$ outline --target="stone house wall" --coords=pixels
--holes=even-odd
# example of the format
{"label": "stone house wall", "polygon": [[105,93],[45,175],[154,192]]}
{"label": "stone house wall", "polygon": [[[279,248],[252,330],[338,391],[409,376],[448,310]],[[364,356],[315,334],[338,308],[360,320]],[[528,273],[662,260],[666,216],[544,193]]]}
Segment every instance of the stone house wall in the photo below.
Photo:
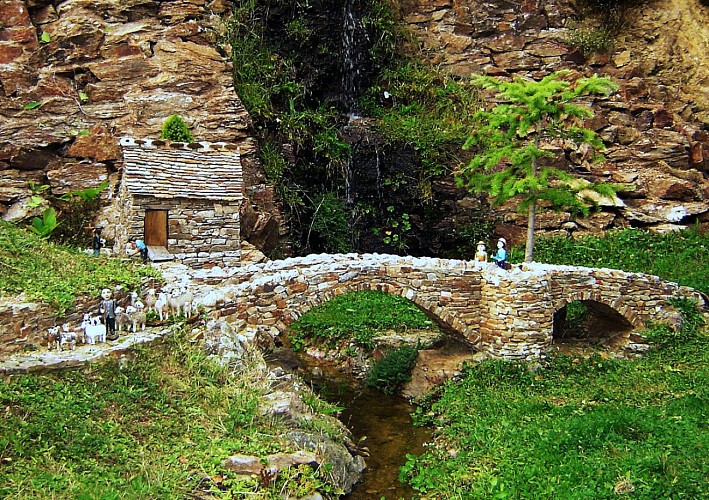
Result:
{"label": "stone house wall", "polygon": [[131,236],[142,237],[144,230],[144,218],[146,210],[166,210],[168,214],[168,250],[181,262],[191,267],[207,267],[211,265],[228,266],[240,266],[240,202],[220,203],[208,200],[175,199],[167,200],[144,197],[132,197],[130,202],[124,209],[126,242]]}

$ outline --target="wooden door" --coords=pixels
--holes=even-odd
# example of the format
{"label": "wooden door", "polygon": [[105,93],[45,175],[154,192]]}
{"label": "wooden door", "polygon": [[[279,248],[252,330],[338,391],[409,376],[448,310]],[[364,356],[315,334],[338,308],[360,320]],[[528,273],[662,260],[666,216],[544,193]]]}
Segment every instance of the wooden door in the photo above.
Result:
{"label": "wooden door", "polygon": [[145,235],[145,243],[149,246],[158,246],[167,248],[168,237],[167,210],[146,210],[145,219],[145,225],[144,229]]}

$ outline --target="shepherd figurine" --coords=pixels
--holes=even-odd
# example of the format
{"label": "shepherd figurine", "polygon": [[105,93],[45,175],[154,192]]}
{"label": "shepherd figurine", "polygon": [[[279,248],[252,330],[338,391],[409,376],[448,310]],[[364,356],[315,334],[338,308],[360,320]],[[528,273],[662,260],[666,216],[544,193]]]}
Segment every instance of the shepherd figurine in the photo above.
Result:
{"label": "shepherd figurine", "polygon": [[474,260],[480,262],[487,262],[488,256],[485,243],[483,241],[479,241],[477,244],[477,248],[476,252],[474,256]]}
{"label": "shepherd figurine", "polygon": [[505,269],[506,265],[507,254],[506,245],[506,239],[502,237],[498,239],[497,246],[497,251],[492,258],[495,262],[498,267]]}

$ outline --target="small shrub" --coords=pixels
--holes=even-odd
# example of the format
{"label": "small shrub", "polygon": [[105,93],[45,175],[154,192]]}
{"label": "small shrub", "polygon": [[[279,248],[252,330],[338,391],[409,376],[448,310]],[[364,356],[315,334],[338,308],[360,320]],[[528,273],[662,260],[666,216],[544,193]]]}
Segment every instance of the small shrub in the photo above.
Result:
{"label": "small shrub", "polygon": [[598,52],[604,53],[612,50],[614,46],[615,41],[613,33],[608,29],[604,27],[600,27],[586,28],[576,27],[570,29],[565,41],[569,45],[577,49],[585,56]]}
{"label": "small shrub", "polygon": [[402,346],[388,354],[372,367],[368,373],[366,379],[367,386],[378,389],[387,394],[395,394],[405,382],[411,380],[411,372],[415,364],[418,353],[417,348],[410,346]]}
{"label": "small shrub", "polygon": [[194,142],[194,138],[184,120],[178,115],[171,115],[164,123],[162,127],[161,138],[165,140],[169,140],[179,142],[184,142],[189,143]]}

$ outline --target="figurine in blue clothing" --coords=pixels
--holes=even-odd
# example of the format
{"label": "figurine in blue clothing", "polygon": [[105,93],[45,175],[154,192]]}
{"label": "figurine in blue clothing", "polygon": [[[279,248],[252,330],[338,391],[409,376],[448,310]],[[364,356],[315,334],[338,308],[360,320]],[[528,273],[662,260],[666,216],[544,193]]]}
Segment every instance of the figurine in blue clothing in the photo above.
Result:
{"label": "figurine in blue clothing", "polygon": [[497,246],[497,251],[492,257],[498,267],[505,269],[507,256],[506,243],[506,239],[502,237],[498,239]]}

